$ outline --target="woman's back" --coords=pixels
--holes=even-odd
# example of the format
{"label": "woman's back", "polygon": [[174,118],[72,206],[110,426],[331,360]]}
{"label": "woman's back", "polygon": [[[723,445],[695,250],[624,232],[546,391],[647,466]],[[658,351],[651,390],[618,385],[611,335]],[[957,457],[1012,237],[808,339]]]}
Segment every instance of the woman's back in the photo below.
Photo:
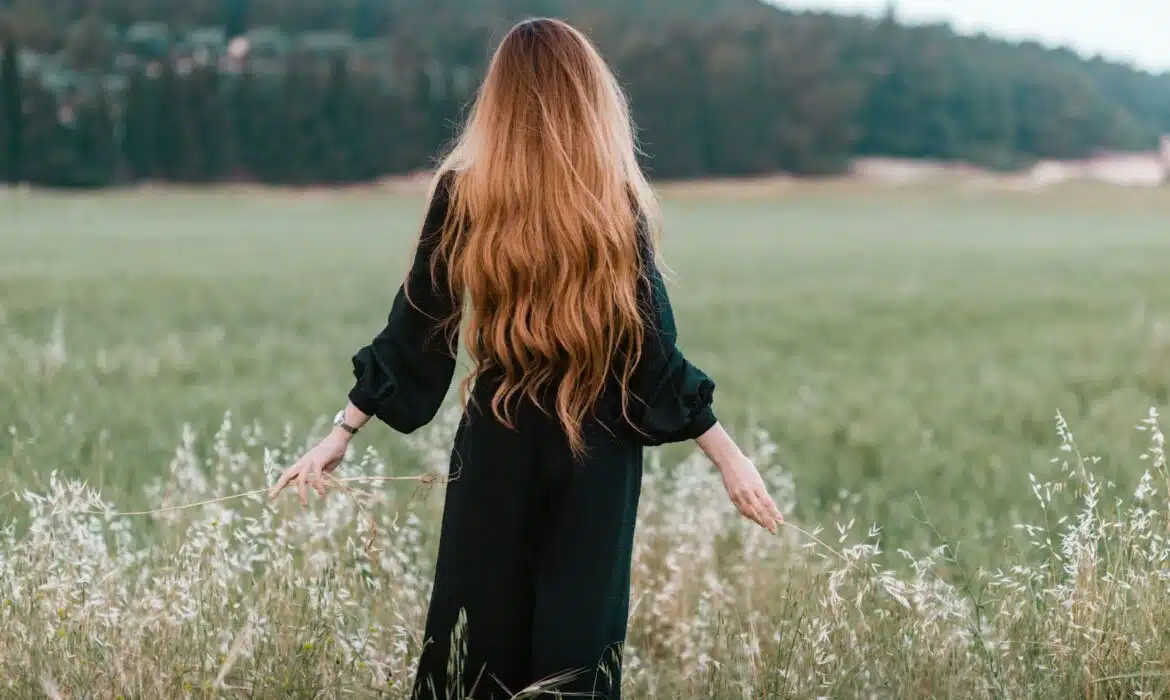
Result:
{"label": "woman's back", "polygon": [[[612,74],[585,37],[564,23],[538,19],[518,25],[499,47],[463,134],[443,163],[436,191],[447,190],[447,211],[431,256],[430,278],[442,275],[452,297],[460,301],[467,350],[474,364],[468,385],[484,372],[503,377],[491,402],[494,413],[507,423],[516,398],[534,399],[548,387],[555,387],[552,409],[559,417],[576,450],[583,448],[581,426],[611,377],[624,385],[643,347],[645,309],[639,305],[638,288],[652,259],[659,214],[656,200],[638,165],[628,106]],[[444,319],[453,326],[456,313]]]}
{"label": "woman's back", "polygon": [[[513,416],[520,404],[530,405],[557,421],[555,425],[578,457],[586,456],[585,431],[590,428],[637,443],[654,445],[686,439],[688,429],[706,429],[715,420],[710,408],[714,383],[688,362],[677,347],[677,333],[671,304],[646,231],[638,226],[629,248],[638,273],[632,283],[631,306],[635,309],[637,352],[632,354],[622,348],[597,358],[598,385],[575,423],[579,444],[565,425],[561,402],[567,389],[579,389],[582,370],[574,367],[573,348],[557,347],[549,319],[536,325],[513,307],[511,314],[483,313],[485,320],[464,324],[464,343],[477,365],[464,382],[465,396],[474,408],[512,429],[519,429]],[[403,432],[411,432],[431,420],[444,400],[455,369],[456,335],[465,312],[447,260],[443,227],[450,219],[459,175],[449,171],[438,178],[410,271],[395,300],[385,331],[353,358],[357,382],[350,396],[355,405]],[[574,304],[555,294],[533,292],[532,303],[548,308],[547,315],[562,315],[569,329],[588,337],[591,329],[576,317]],[[550,346],[539,352],[522,340],[542,337]],[[517,336],[511,359],[497,350]],[[408,379],[414,381],[406,392],[401,385]]]}

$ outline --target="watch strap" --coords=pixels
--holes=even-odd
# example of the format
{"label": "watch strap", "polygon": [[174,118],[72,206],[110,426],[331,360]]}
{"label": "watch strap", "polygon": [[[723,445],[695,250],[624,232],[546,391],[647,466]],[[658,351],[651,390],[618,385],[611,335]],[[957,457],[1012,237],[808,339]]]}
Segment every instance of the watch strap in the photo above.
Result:
{"label": "watch strap", "polygon": [[344,410],[337,414],[334,420],[334,426],[340,428],[351,435],[356,435],[359,429],[349,425],[345,421]]}

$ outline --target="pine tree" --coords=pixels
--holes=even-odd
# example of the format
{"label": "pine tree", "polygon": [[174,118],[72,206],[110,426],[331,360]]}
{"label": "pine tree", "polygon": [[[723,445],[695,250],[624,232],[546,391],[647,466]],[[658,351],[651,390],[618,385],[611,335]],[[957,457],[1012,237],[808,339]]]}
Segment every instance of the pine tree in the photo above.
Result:
{"label": "pine tree", "polygon": [[115,133],[115,124],[112,111],[112,105],[104,89],[99,89],[92,100],[86,103],[81,111],[79,125],[79,154],[85,163],[85,178],[77,184],[88,187],[105,187],[114,183],[120,166],[120,158]]}
{"label": "pine tree", "polygon": [[249,0],[223,0],[224,7],[223,16],[223,24],[227,38],[231,39],[246,33],[248,28],[248,20]]}
{"label": "pine tree", "polygon": [[158,176],[155,135],[156,131],[156,104],[158,92],[156,84],[150,80],[144,71],[138,71],[130,76],[124,102],[124,135],[122,139],[123,156],[132,180],[149,180]]}
{"label": "pine tree", "polygon": [[0,178],[11,184],[17,184],[22,180],[23,104],[18,57],[15,39],[7,38],[3,42],[3,49],[0,53],[0,109],[3,113],[2,121],[4,125],[4,141],[0,146],[3,151],[3,156],[0,160],[4,165]]}

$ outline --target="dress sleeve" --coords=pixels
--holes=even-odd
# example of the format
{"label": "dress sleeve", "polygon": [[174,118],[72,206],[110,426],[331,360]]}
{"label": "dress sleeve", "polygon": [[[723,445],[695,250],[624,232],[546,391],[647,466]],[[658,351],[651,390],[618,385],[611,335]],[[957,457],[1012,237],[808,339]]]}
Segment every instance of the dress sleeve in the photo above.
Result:
{"label": "dress sleeve", "polygon": [[677,346],[678,335],[672,308],[664,281],[654,259],[648,238],[644,234],[639,236],[640,257],[644,272],[639,289],[640,304],[644,310],[645,336],[642,356],[631,378],[631,391],[634,395],[629,402],[629,413],[638,441],[647,447],[696,439],[716,424],[717,418],[712,406],[715,384],[703,371],[689,363]]}
{"label": "dress sleeve", "polygon": [[399,432],[410,433],[432,421],[449,391],[456,363],[455,354],[440,324],[458,308],[447,290],[446,269],[436,269],[432,277],[431,256],[439,242],[441,229],[447,214],[451,173],[442,178],[429,205],[410,274],[395,296],[385,328],[368,345],[357,352],[352,359],[355,382],[348,396],[350,402],[362,412],[377,418]]}

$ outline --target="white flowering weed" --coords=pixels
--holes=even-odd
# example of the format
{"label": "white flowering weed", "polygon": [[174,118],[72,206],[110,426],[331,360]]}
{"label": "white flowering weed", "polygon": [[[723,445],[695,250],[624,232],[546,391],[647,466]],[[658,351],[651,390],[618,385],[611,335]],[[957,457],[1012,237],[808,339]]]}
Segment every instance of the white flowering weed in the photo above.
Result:
{"label": "white flowering weed", "polygon": [[[649,452],[634,560],[629,636],[624,652],[626,692],[633,698],[879,698],[1164,697],[1169,692],[1170,620],[1170,484],[1158,416],[1155,410],[1138,426],[1150,439],[1137,492],[1121,494],[1094,475],[1095,459],[1081,452],[1064,417],[1056,417],[1061,449],[1048,474],[1028,477],[1037,501],[1034,523],[1020,523],[1030,547],[1004,553],[1001,569],[965,570],[959,545],[932,533],[939,546],[921,553],[901,552],[905,566],[881,565],[881,528],[844,523],[810,533],[791,526],[773,537],[734,514],[715,470],[698,454],[665,466],[660,451]],[[302,510],[291,495],[270,506],[262,493],[228,498],[264,488],[304,446],[287,431],[275,440],[226,416],[206,455],[197,454],[195,431],[186,430],[163,479],[147,485],[147,498],[163,507],[227,498],[219,503],[155,512],[147,529],[83,484],[50,475],[46,489],[9,493],[23,515],[0,530],[0,693],[6,697],[358,697],[407,698],[429,595],[442,489],[402,481],[356,486]],[[406,441],[418,461],[441,483],[457,410]],[[747,446],[784,512],[792,512],[794,487],[766,433],[757,433]],[[393,470],[375,451],[351,454],[337,476],[390,476]]]}

